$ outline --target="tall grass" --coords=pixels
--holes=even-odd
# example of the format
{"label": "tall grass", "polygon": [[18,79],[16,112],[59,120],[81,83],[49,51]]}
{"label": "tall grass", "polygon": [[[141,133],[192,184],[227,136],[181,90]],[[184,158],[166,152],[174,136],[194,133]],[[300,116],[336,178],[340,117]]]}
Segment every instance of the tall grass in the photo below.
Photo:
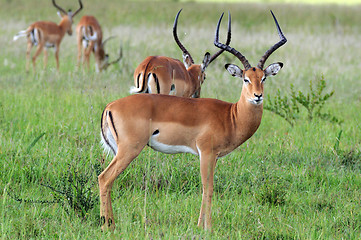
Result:
{"label": "tall grass", "polygon": [[[117,35],[116,39],[110,41],[107,49],[112,57],[116,56],[120,41],[123,47],[123,58],[120,63],[97,75],[92,67],[89,71],[75,68],[76,56],[75,36],[65,36],[60,53],[60,71],[56,73],[53,53],[49,53],[49,67],[42,70],[42,56],[38,60],[36,73],[25,74],[25,38],[12,43],[12,36],[33,21],[43,19],[59,21],[51,2],[42,0],[28,1],[1,1],[0,13],[2,17],[0,41],[2,48],[0,56],[0,157],[1,239],[28,238],[93,239],[114,238],[135,239],[149,238],[172,239],[204,238],[219,239],[357,239],[361,237],[360,192],[361,153],[360,98],[361,84],[359,76],[361,48],[359,39],[360,7],[263,4],[147,3],[135,3],[114,1],[104,5],[94,0],[84,1],[83,14],[94,14],[103,26],[106,36]],[[268,48],[278,40],[276,30],[268,9],[274,11],[288,40],[287,44],[272,55],[267,63],[282,61],[286,65],[276,77],[267,79],[265,95],[273,96],[278,90],[287,95],[291,83],[300,91],[306,92],[310,82],[323,76],[327,84],[326,92],[336,91],[323,108],[344,121],[343,125],[335,125],[321,120],[298,122],[292,128],[285,120],[265,110],[261,126],[251,139],[231,154],[218,160],[215,179],[215,191],[213,205],[213,233],[207,233],[196,227],[201,199],[201,190],[198,157],[189,154],[165,155],[146,148],[140,155],[115,182],[112,195],[116,224],[115,234],[101,232],[98,224],[99,208],[98,203],[84,216],[60,203],[50,203],[54,198],[54,192],[43,185],[58,186],[71,165],[77,170],[92,171],[92,178],[86,183],[97,197],[97,167],[104,169],[111,159],[104,155],[99,143],[99,126],[101,112],[109,101],[128,95],[129,87],[133,84],[132,75],[136,65],[148,55],[165,55],[181,59],[181,55],[172,38],[171,29],[175,14],[180,8],[184,8],[179,20],[179,36],[198,63],[206,51],[216,52],[213,42],[215,26],[221,12],[231,10],[232,18],[232,46],[244,53],[253,66]],[[207,68],[207,78],[203,86],[202,97],[211,97],[233,102],[238,100],[242,82],[228,75],[224,68],[225,63],[241,64],[232,55],[224,54]],[[76,7],[76,1],[58,1],[63,8]],[[225,34],[225,22],[220,33]]]}

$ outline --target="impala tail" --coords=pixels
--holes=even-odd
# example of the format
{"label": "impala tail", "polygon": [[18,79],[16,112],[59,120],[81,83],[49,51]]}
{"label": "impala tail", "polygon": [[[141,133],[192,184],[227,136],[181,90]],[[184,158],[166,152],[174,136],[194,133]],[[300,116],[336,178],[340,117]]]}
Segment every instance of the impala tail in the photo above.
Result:
{"label": "impala tail", "polygon": [[101,122],[101,142],[105,151],[109,154],[110,152],[114,155],[116,155],[118,150],[116,140],[118,137],[117,132],[115,128],[111,111],[105,110],[102,115]]}
{"label": "impala tail", "polygon": [[21,37],[26,37],[27,35],[27,30],[23,30],[18,33],[13,37],[13,41],[15,41],[19,39]]}
{"label": "impala tail", "polygon": [[130,91],[129,89],[130,94],[134,94],[143,93],[148,89],[145,89],[145,77],[143,77],[144,74],[143,73],[139,73],[137,76],[137,86],[131,86]]}
{"label": "impala tail", "polygon": [[21,37],[30,37],[29,40],[33,44],[36,46],[38,45],[38,44],[41,40],[41,34],[38,29],[32,26],[31,25],[28,29],[20,31],[20,32],[13,37],[13,41],[15,41],[19,39]]}
{"label": "impala tail", "polygon": [[[160,93],[160,87],[159,80],[156,74],[148,70],[151,63],[151,59],[147,64],[143,71],[136,70],[134,76],[136,76],[136,86],[132,86],[130,89],[130,93],[132,94],[145,93]],[[153,82],[155,83],[156,89],[152,89],[150,84],[148,84],[152,82]]]}

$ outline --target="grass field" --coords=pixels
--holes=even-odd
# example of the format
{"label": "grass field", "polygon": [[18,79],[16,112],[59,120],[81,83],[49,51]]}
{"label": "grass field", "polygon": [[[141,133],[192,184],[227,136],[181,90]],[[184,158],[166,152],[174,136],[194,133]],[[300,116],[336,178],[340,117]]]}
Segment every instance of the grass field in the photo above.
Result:
{"label": "grass field", "polygon": [[[0,48],[0,233],[1,239],[276,239],[361,239],[361,110],[360,58],[361,54],[361,6],[246,3],[143,2],[139,8],[139,3],[116,1],[107,4],[93,0],[84,0],[84,10],[74,20],[74,24],[85,14],[95,15],[103,27],[105,36],[117,35],[107,46],[111,59],[116,57],[120,42],[123,48],[123,58],[119,65],[114,65],[101,74],[76,68],[76,37],[65,36],[60,49],[60,71],[56,72],[53,54],[49,53],[49,64],[45,71],[42,67],[42,55],[37,62],[37,72],[25,73],[25,38],[13,43],[12,37],[35,20],[59,21],[55,10],[50,1],[41,0],[0,2]],[[179,36],[197,62],[201,61],[206,50],[212,53],[218,50],[213,45],[215,27],[221,13],[230,10],[232,15],[232,46],[243,52],[254,66],[265,51],[279,39],[269,9],[274,11],[288,40],[287,44],[273,54],[265,65],[278,61],[285,64],[279,75],[267,79],[265,104],[280,91],[283,96],[290,96],[290,86],[306,94],[310,92],[309,84],[318,82],[323,76],[327,85],[324,93],[336,92],[323,106],[323,110],[344,121],[340,125],[316,118],[309,122],[306,111],[301,108],[293,127],[273,112],[265,110],[261,126],[253,137],[231,154],[219,160],[216,169],[213,205],[213,232],[206,232],[196,227],[201,201],[201,188],[198,157],[189,154],[167,155],[145,148],[141,154],[115,182],[112,194],[116,225],[115,233],[101,233],[99,223],[99,207],[97,175],[112,160],[104,155],[100,143],[100,118],[102,110],[108,102],[128,95],[134,69],[147,55],[164,55],[181,59],[181,53],[173,40],[171,30],[175,14],[183,7],[178,26]],[[236,102],[240,95],[241,81],[230,76],[223,67],[228,62],[240,65],[239,61],[229,54],[222,54],[207,70],[207,78],[202,89],[202,96]],[[65,9],[78,7],[76,1],[58,0]],[[225,40],[225,20],[221,31]]]}

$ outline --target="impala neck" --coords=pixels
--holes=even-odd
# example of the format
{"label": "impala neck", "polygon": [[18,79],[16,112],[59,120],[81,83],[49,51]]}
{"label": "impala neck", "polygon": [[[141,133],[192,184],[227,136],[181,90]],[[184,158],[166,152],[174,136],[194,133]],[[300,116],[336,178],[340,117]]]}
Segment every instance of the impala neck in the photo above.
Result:
{"label": "impala neck", "polygon": [[68,16],[64,16],[61,21],[60,20],[59,26],[61,30],[62,36],[64,36],[67,31],[69,31],[70,28],[71,30],[72,21]]}
{"label": "impala neck", "polygon": [[[260,125],[262,117],[263,111],[263,104],[257,105],[250,103],[242,93],[239,101],[232,106],[232,119],[234,119],[234,123],[236,126],[236,128],[240,138],[245,138],[244,141],[246,140],[254,134]],[[239,126],[237,129],[237,125]]]}
{"label": "impala neck", "polygon": [[201,65],[196,65],[194,64],[187,69],[189,70],[187,70],[191,78],[191,80],[194,84],[192,85],[197,87],[196,88],[200,87],[201,83],[201,76],[200,71],[201,73],[200,66]]}

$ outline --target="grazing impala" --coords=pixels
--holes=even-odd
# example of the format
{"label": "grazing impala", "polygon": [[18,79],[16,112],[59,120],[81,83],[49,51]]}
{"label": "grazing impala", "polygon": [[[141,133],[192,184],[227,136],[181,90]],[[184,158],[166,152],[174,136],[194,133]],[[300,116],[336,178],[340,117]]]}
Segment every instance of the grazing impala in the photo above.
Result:
{"label": "grazing impala", "polygon": [[[136,87],[132,86],[129,93],[155,93],[166,94],[185,97],[192,97],[196,98],[200,97],[201,86],[205,79],[205,71],[209,64],[217,58],[224,50],[220,50],[212,56],[207,52],[204,57],[202,64],[195,64],[190,54],[178,39],[177,32],[177,24],[179,15],[182,9],[177,13],[174,23],[173,30],[173,34],[175,41],[183,53],[183,57],[184,65],[179,60],[163,56],[149,56],[139,64],[134,73],[134,82]],[[229,45],[231,38],[230,30],[231,30],[230,16],[229,18],[228,27],[229,29],[227,41]]]}
{"label": "grazing impala", "polygon": [[101,134],[103,144],[115,155],[109,166],[98,176],[101,202],[100,212],[102,223],[102,228],[114,228],[114,218],[111,203],[111,189],[114,181],[138,155],[146,145],[158,151],[170,154],[188,152],[199,156],[203,195],[198,225],[206,229],[211,229],[211,201],[213,193],[213,179],[217,159],[230,153],[254,134],[260,125],[263,111],[263,87],[266,77],[277,74],[282,67],[283,63],[273,63],[263,70],[263,65],[270,55],[287,41],[281,30],[275,17],[272,13],[279,35],[281,40],[269,49],[263,56],[256,67],[252,67],[241,53],[225,44],[218,42],[219,28],[223,13],[219,20],[215,36],[215,45],[220,48],[233,54],[244,64],[244,71],[234,65],[226,64],[227,69],[232,75],[240,77],[243,81],[243,85],[239,101],[233,104],[215,99],[200,98],[196,99],[154,94],[138,94],[119,99],[107,105],[102,115],[101,122]]}
{"label": "grazing impala", "polygon": [[32,24],[25,30],[21,31],[13,37],[15,42],[19,37],[27,36],[27,49],[26,53],[27,59],[26,68],[27,72],[29,69],[30,57],[30,53],[33,46],[37,46],[36,51],[32,58],[32,62],[34,71],[35,71],[35,66],[36,58],[38,57],[42,50],[44,50],[44,69],[47,64],[47,49],[54,47],[55,51],[56,66],[59,71],[59,57],[58,59],[60,44],[66,32],[67,33],[72,36],[72,27],[73,17],[81,10],[83,6],[81,0],[79,2],[80,7],[73,14],[71,10],[67,12],[57,5],[54,0],[52,2],[55,7],[59,10],[58,14],[61,20],[58,26],[55,22],[43,21],[38,21]]}
{"label": "grazing impala", "polygon": [[119,56],[115,61],[109,62],[109,56],[105,52],[104,48],[105,44],[110,38],[106,39],[107,40],[102,41],[102,30],[100,25],[97,20],[94,16],[83,16],[80,20],[77,26],[76,30],[77,34],[78,54],[78,66],[84,53],[83,64],[87,64],[88,69],[89,67],[89,60],[91,52],[93,52],[95,57],[96,67],[96,72],[104,70],[109,66],[117,62],[121,59],[122,55],[121,49]]}

